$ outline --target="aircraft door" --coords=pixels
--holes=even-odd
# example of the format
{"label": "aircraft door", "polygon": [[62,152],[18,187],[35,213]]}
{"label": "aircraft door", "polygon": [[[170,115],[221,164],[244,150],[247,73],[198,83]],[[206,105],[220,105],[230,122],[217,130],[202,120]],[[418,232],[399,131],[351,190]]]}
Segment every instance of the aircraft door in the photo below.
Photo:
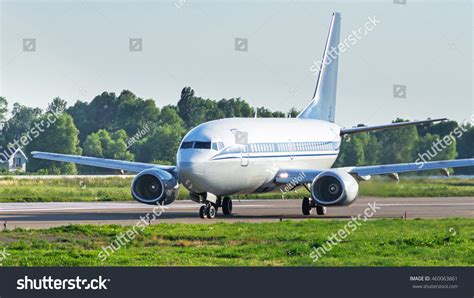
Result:
{"label": "aircraft door", "polygon": [[241,146],[241,166],[244,167],[248,166],[249,162],[249,153],[250,149],[248,144]]}

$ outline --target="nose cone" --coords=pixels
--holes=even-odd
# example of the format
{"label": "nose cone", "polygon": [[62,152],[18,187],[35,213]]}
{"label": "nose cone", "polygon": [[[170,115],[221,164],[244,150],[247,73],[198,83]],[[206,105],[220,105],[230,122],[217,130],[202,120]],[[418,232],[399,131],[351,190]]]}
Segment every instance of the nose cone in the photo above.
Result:
{"label": "nose cone", "polygon": [[177,161],[179,179],[182,184],[190,191],[196,193],[201,193],[206,192],[206,164],[209,159],[209,150],[203,150],[187,149],[185,150],[179,150],[178,157],[178,163]]}

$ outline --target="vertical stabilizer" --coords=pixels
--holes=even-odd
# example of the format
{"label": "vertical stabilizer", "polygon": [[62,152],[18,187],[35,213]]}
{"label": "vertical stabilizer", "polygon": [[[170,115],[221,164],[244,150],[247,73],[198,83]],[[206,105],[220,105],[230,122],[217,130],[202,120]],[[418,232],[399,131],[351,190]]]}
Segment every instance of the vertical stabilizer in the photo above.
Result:
{"label": "vertical stabilizer", "polygon": [[319,69],[319,72],[315,90],[312,101],[308,105],[297,117],[303,119],[317,119],[331,122],[335,121],[336,92],[337,86],[338,59],[339,53],[338,47],[340,38],[341,18],[340,13],[335,12],[332,16],[331,22],[322,60],[316,65]]}

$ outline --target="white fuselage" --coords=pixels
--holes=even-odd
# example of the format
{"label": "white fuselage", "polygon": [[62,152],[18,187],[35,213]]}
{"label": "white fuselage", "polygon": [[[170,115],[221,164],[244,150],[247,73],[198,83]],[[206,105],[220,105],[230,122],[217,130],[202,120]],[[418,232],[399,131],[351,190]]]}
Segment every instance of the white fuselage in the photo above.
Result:
{"label": "white fuselage", "polygon": [[218,196],[223,196],[235,194],[247,194],[274,190],[275,186],[272,182],[279,169],[324,169],[332,167],[338,155],[341,141],[340,134],[340,129],[336,124],[320,120],[302,119],[268,118],[229,118],[205,123],[194,128],[184,137],[177,154],[177,161],[179,180],[187,189],[194,193],[211,193]]}

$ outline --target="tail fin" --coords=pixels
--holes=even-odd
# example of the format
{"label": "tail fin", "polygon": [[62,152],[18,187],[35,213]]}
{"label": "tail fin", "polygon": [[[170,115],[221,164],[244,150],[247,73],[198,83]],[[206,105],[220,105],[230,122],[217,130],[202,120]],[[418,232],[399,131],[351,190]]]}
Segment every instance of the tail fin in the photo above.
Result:
{"label": "tail fin", "polygon": [[338,48],[340,38],[341,20],[341,16],[339,12],[333,13],[326,43],[322,61],[316,65],[319,69],[319,72],[315,90],[312,101],[307,106],[297,117],[303,119],[317,119],[331,122],[335,121],[336,92],[337,86],[338,58],[339,53]]}

